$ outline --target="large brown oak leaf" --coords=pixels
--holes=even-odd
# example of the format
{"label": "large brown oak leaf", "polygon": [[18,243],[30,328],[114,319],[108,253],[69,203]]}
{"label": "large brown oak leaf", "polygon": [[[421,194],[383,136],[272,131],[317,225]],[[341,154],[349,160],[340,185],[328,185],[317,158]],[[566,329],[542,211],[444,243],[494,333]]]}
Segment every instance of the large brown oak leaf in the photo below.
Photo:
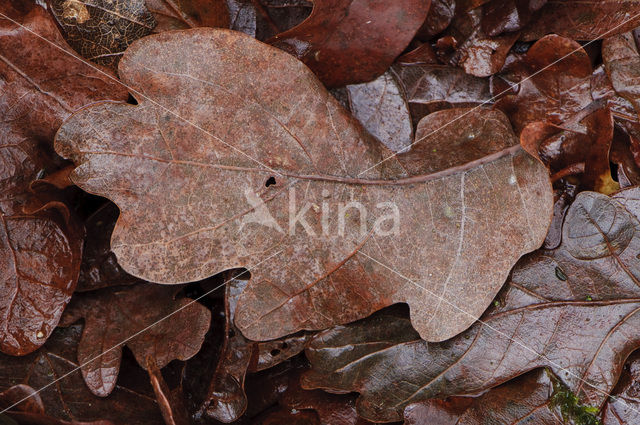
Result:
{"label": "large brown oak leaf", "polygon": [[[385,306],[403,301],[409,304],[414,326],[426,340],[444,340],[467,328],[486,308],[518,258],[542,244],[550,219],[553,200],[545,167],[520,150],[506,117],[500,111],[452,109],[432,114],[421,121],[421,156],[410,150],[408,157],[391,157],[391,152],[370,136],[338,103],[304,64],[283,52],[235,31],[214,29],[194,29],[150,36],[133,44],[120,62],[119,74],[124,83],[134,88],[140,104],[102,103],[81,110],[61,126],[55,148],[78,165],[71,178],[86,191],[110,198],[122,211],[112,236],[112,249],[125,271],[150,281],[170,284],[197,280],[231,268],[250,267],[252,280],[238,301],[235,323],[248,339],[271,339],[303,329],[320,329],[362,318]],[[421,284],[422,288],[412,285],[377,262],[378,258]],[[444,299],[465,307],[470,316],[452,309]],[[457,123],[436,134],[430,133],[453,120]]]}

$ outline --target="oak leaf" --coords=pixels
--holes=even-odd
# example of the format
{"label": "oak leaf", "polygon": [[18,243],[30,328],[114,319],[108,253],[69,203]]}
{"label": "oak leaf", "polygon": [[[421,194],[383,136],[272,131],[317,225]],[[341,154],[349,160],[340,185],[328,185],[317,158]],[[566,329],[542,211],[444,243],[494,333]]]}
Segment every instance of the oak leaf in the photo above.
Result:
{"label": "oak leaf", "polygon": [[[426,117],[427,122],[470,121],[482,123],[480,130],[451,125],[428,143],[440,151],[435,158],[397,158],[362,129],[301,62],[281,51],[240,33],[211,28],[152,35],[133,44],[122,59],[119,71],[122,81],[135,88],[141,104],[102,103],[80,110],[59,129],[56,142],[57,151],[78,165],[71,178],[84,190],[110,198],[121,210],[110,244],[121,266],[130,274],[161,284],[195,281],[228,269],[248,267],[252,278],[237,304],[235,324],[248,339],[272,339],[304,329],[320,329],[362,318],[383,307],[398,302],[409,302],[415,326],[426,340],[443,340],[467,328],[475,319],[454,311],[370,258],[385,258],[402,274],[416,277],[431,293],[463,304],[477,317],[486,308],[518,258],[542,244],[551,215],[552,199],[545,167],[521,151],[507,121],[498,110],[449,110]],[[199,54],[175,61],[195,45]],[[343,209],[357,202],[356,213]],[[282,81],[296,83],[282,91]],[[449,153],[456,148],[459,161]],[[158,104],[173,104],[170,111]]]}
{"label": "oak leaf", "polygon": [[82,337],[78,345],[77,359],[82,366],[82,374],[87,385],[93,394],[104,397],[110,394],[115,387],[121,360],[123,344],[130,348],[141,367],[146,367],[147,357],[151,357],[158,368],[164,367],[174,359],[187,360],[199,351],[210,324],[211,316],[207,308],[187,298],[173,299],[180,288],[160,286],[143,282],[133,286],[123,287],[112,287],[76,295],[65,311],[61,321],[62,326],[70,325],[82,318],[84,322]]}

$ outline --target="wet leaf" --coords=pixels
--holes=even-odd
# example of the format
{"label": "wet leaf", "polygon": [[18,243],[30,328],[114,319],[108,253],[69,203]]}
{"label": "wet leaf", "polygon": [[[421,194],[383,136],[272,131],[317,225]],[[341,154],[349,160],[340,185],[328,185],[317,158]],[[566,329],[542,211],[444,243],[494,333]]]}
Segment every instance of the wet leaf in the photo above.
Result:
{"label": "wet leaf", "polygon": [[620,425],[636,423],[640,420],[640,400],[639,396],[640,378],[640,352],[635,352],[629,358],[626,363],[619,381],[603,412],[603,421],[604,425]]}
{"label": "wet leaf", "polygon": [[400,83],[405,97],[409,105],[414,125],[417,125],[420,120],[427,115],[438,110],[456,107],[468,107],[477,106],[491,99],[488,80],[466,74],[462,69],[456,67],[441,65],[410,66],[394,65],[390,71]]}
{"label": "wet leaf", "polygon": [[583,119],[580,124],[571,130],[561,128],[545,122],[538,122],[530,124],[521,132],[521,144],[524,149],[550,167],[554,180],[574,174],[580,174],[580,185],[582,190],[594,190],[606,194],[610,194],[619,190],[619,184],[613,180],[611,175],[609,153],[614,134],[614,124],[612,115],[608,108],[601,108]]}
{"label": "wet leaf", "polygon": [[[496,106],[508,115],[518,134],[527,124],[537,121],[548,121],[552,123],[559,124],[587,106],[592,101],[590,89],[590,78],[592,74],[591,62],[586,52],[575,41],[551,34],[536,42],[519,61],[513,63],[493,81],[492,92],[494,96],[505,93],[503,97],[496,102]],[[566,54],[571,54],[560,61]]]}
{"label": "wet leaf", "polygon": [[[129,49],[120,64],[120,77],[128,84],[153,96],[158,103],[171,103],[190,124],[140,98],[140,105],[105,103],[83,109],[63,125],[57,136],[57,150],[78,165],[71,179],[86,191],[111,198],[122,210],[110,243],[120,265],[130,274],[163,284],[194,281],[231,268],[249,267],[252,279],[238,302],[235,324],[248,339],[272,339],[304,329],[320,329],[362,318],[383,307],[400,301],[409,303],[415,325],[427,340],[443,340],[465,329],[474,319],[455,312],[375,261],[385,257],[401,274],[416,276],[428,290],[462,302],[477,316],[486,308],[517,258],[541,245],[551,216],[552,200],[545,168],[521,151],[501,112],[451,110],[424,118],[429,121],[475,114],[499,132],[494,143],[479,140],[453,125],[439,137],[458,147],[459,162],[444,155],[412,164],[412,159],[389,158],[391,152],[370,137],[321,85],[314,75],[293,57],[242,34],[222,30],[198,29],[180,33],[165,33],[144,38]],[[169,60],[197,44],[200,57],[217,57],[217,61]],[[344,205],[357,201],[371,212],[366,216],[344,210]],[[297,81],[290,92],[279,91],[281,81]],[[405,246],[428,247],[407,252]],[[327,211],[325,220],[321,218],[322,203]]]}
{"label": "wet leaf", "polygon": [[446,29],[451,22],[455,14],[456,5],[454,0],[432,0],[430,6],[426,19],[422,26],[416,35],[423,40],[428,40]]}
{"label": "wet leaf", "polygon": [[94,421],[109,420],[116,424],[143,425],[163,423],[155,399],[133,387],[128,387],[118,383],[109,398],[101,398],[91,394],[85,385],[79,370],[72,372],[78,365],[75,354],[81,331],[81,325],[75,325],[68,328],[57,328],[42,348],[26,356],[14,357],[0,354],[0,390],[4,390],[15,385],[24,384],[39,390],[56,379],[70,372],[71,374],[44,389],[38,393],[46,409],[47,414],[64,421]]}
{"label": "wet leaf", "polygon": [[124,51],[133,41],[151,33],[156,24],[154,17],[145,6],[145,0],[48,0],[51,7],[51,11],[69,44],[82,56],[96,63],[115,69]]}
{"label": "wet leaf", "polygon": [[496,36],[506,32],[512,32],[521,30],[530,20],[533,16],[533,14],[546,4],[548,0],[492,0],[483,6],[482,13],[482,30],[489,36]]}
{"label": "wet leaf", "polygon": [[166,425],[189,425],[190,423],[184,402],[184,397],[179,388],[175,391],[170,390],[161,372],[152,356],[147,356],[145,366],[149,374],[150,380],[152,386],[161,412]]}
{"label": "wet leaf", "polygon": [[229,423],[238,419],[245,411],[247,407],[247,399],[244,389],[245,376],[254,351],[253,343],[246,340],[233,324],[233,320],[238,298],[248,282],[246,273],[228,281],[225,286],[225,310],[226,322],[224,342],[221,351],[220,359],[209,388],[206,399],[200,409],[207,416],[225,423]]}
{"label": "wet leaf", "polygon": [[225,423],[234,422],[246,412],[248,400],[244,390],[245,377],[247,372],[256,372],[273,367],[302,352],[311,334],[307,333],[260,343],[247,340],[234,325],[235,311],[239,296],[248,284],[248,273],[232,271],[225,274],[225,315],[226,319],[224,339],[219,360],[204,401],[200,407],[198,416],[205,415]]}
{"label": "wet leaf", "polygon": [[519,37],[519,33],[512,33],[491,37],[484,33],[482,26],[482,9],[474,9],[465,13],[456,15],[446,34],[456,40],[452,53],[445,55],[449,63],[463,68],[466,73],[479,77],[487,77],[500,71],[505,63],[509,50]]}
{"label": "wet leaf", "polygon": [[640,4],[634,0],[600,0],[592,1],[570,0],[553,0],[546,4],[524,30],[522,37],[528,41],[539,39],[548,34],[552,33],[577,40],[590,40],[608,37],[631,30],[640,24]]}
{"label": "wet leaf", "polygon": [[640,56],[632,33],[625,33],[607,39],[603,41],[602,50],[603,61],[608,75],[613,86],[617,94],[631,103],[635,109],[637,115],[640,115]]}
{"label": "wet leaf", "polygon": [[408,105],[403,95],[400,85],[393,73],[387,72],[371,82],[347,86],[351,112],[362,124],[366,130],[394,152],[399,152],[410,147],[413,141],[413,130]]}
{"label": "wet leaf", "polygon": [[[35,389],[27,385],[20,384],[9,388],[0,394],[0,407],[5,408],[12,406],[15,403],[21,402],[4,414],[0,415],[3,424],[7,424],[48,425],[113,425],[112,421],[100,420],[88,422],[67,421],[54,418],[45,414],[45,408],[42,400]],[[3,422],[9,417],[17,422]]]}
{"label": "wet leaf", "polygon": [[436,415],[442,416],[443,420],[437,425],[474,425],[484,423],[518,425],[532,424],[561,425],[565,424],[560,410],[552,401],[554,390],[554,384],[558,379],[545,369],[538,369],[527,374],[510,381],[489,391],[471,402],[464,410],[447,415],[439,410],[445,410],[432,400],[410,405],[404,411],[405,425],[418,425],[426,423]]}
{"label": "wet leaf", "polygon": [[213,27],[228,28],[230,23],[230,14],[225,0],[145,0],[146,7],[154,17],[157,24],[154,29],[154,32],[192,28],[199,27]]}
{"label": "wet leaf", "polygon": [[[0,122],[0,182],[0,312],[0,351],[20,356],[33,351],[43,344],[56,325],[76,285],[82,249],[82,229],[62,198],[53,191],[42,193],[33,189],[30,184],[43,174],[52,173],[63,164],[52,152],[51,145],[55,131],[63,119],[74,109],[100,99],[126,99],[126,92],[102,74],[64,55],[54,46],[31,34],[28,30],[34,31],[64,49],[69,50],[59,34],[51,18],[43,8],[28,3],[4,2],[0,7],[0,12],[28,28],[21,28],[6,18],[0,18]],[[27,54],[23,53],[26,45],[30,46]]]}
{"label": "wet leaf", "polygon": [[522,259],[514,269],[508,285],[497,299],[498,303],[485,314],[482,323],[477,323],[464,333],[440,344],[421,341],[406,319],[383,316],[328,330],[318,334],[310,344],[306,353],[314,368],[303,380],[304,388],[322,388],[340,392],[356,391],[361,394],[357,404],[359,413],[366,418],[384,421],[397,420],[407,404],[433,398],[478,393],[537,367],[546,366],[553,370],[585,405],[601,407],[616,382],[625,359],[640,343],[634,331],[638,325],[640,306],[640,258],[640,224],[636,216],[640,211],[638,189],[629,189],[612,198],[593,192],[581,192],[567,212],[561,245],[556,250],[541,250]]}
{"label": "wet leaf", "polygon": [[320,390],[304,390],[299,383],[300,373],[291,373],[289,379],[288,385],[282,394],[279,401],[282,411],[313,411],[317,416],[319,425],[363,425],[372,423],[357,416],[355,405],[355,396],[351,394],[330,394]]}
{"label": "wet leaf", "polygon": [[110,241],[112,232],[119,214],[118,209],[113,203],[107,203],[90,216],[84,223],[87,235],[84,247],[82,262],[79,275],[77,291],[88,291],[111,286],[122,286],[136,283],[140,280],[128,274],[118,265],[116,257],[110,248]]}
{"label": "wet leaf", "polygon": [[[121,360],[122,345],[129,346],[140,366],[146,367],[146,358],[151,356],[158,368],[164,367],[173,359],[187,360],[198,352],[202,344],[204,336],[209,328],[211,315],[205,307],[186,298],[173,298],[180,288],[160,286],[144,282],[133,286],[107,288],[97,291],[76,295],[65,311],[62,321],[62,325],[68,325],[84,318],[84,327],[77,354],[78,363],[82,364],[82,374],[87,385],[93,394],[104,397],[110,394],[115,387]],[[162,320],[170,315],[167,320]]]}
{"label": "wet leaf", "polygon": [[396,57],[402,53],[424,21],[429,7],[429,1],[421,0],[399,0],[392,2],[380,0],[371,1],[365,0],[316,0],[312,13],[304,22],[288,31],[275,36],[270,43],[294,55],[311,68],[326,86],[334,87],[371,81],[385,72]]}
{"label": "wet leaf", "polygon": [[310,15],[313,8],[314,4],[311,0],[254,0],[253,4],[256,9],[257,17],[257,23],[256,38],[262,41],[269,39],[285,31],[292,29],[306,20]]}

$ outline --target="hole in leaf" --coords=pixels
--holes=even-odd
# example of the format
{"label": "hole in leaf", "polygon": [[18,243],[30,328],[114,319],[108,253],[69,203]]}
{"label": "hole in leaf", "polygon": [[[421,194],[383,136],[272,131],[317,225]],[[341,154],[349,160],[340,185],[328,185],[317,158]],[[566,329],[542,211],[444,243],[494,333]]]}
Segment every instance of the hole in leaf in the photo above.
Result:
{"label": "hole in leaf", "polygon": [[283,342],[281,345],[281,347],[283,350],[288,348],[289,347],[287,342]]}
{"label": "hole in leaf", "polygon": [[280,350],[278,349],[274,349],[270,351],[270,355],[273,357],[274,357],[280,354]]}
{"label": "hole in leaf", "polygon": [[129,95],[127,101],[128,104],[137,105],[138,105],[138,101],[130,94]]}
{"label": "hole in leaf", "polygon": [[617,182],[619,182],[618,173],[618,164],[611,162],[610,163],[610,167],[612,179]]}
{"label": "hole in leaf", "polygon": [[268,187],[272,185],[276,185],[276,179],[272,176],[271,176],[266,180],[265,185],[267,187]]}

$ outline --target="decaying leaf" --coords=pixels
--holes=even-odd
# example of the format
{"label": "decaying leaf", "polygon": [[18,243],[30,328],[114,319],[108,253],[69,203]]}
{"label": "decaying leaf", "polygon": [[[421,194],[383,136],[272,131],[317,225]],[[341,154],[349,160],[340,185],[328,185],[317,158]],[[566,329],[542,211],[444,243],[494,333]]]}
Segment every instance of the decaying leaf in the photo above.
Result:
{"label": "decaying leaf", "polygon": [[4,409],[19,403],[15,406],[9,409],[6,413],[0,414],[0,421],[4,424],[11,425],[15,424],[38,425],[114,425],[113,422],[106,420],[99,420],[88,422],[68,421],[55,418],[50,416],[45,413],[45,407],[43,402],[36,390],[27,385],[19,384],[5,390],[0,393],[0,408]]}
{"label": "decaying leaf", "polygon": [[460,335],[441,343],[430,343],[420,340],[405,318],[383,316],[331,329],[317,335],[306,350],[314,369],[303,379],[303,387],[328,389],[339,392],[358,391],[361,395],[357,404],[359,413],[367,418],[383,421],[398,420],[405,405],[430,398],[479,393],[536,367],[547,366],[588,406],[600,407],[615,384],[625,359],[640,343],[634,331],[638,325],[640,306],[640,259],[636,256],[640,249],[640,224],[636,216],[640,211],[638,189],[629,189],[612,198],[593,192],[581,192],[568,211],[564,224],[562,244],[555,250],[541,250],[524,258],[515,268],[508,285],[497,299],[497,305],[487,312],[482,321]]}
{"label": "decaying leaf", "polygon": [[[110,244],[122,267],[132,275],[163,284],[194,281],[228,269],[245,267],[251,270],[251,282],[239,299],[235,323],[248,339],[272,339],[304,329],[320,329],[361,318],[397,301],[410,304],[413,322],[425,340],[444,340],[467,328],[488,305],[518,258],[542,244],[551,215],[552,199],[545,167],[521,151],[500,111],[478,110],[442,111],[453,119],[481,117],[487,127],[495,128],[494,143],[474,138],[467,127],[450,126],[439,137],[458,147],[458,162],[450,154],[420,159],[420,164],[394,156],[364,131],[339,105],[306,67],[291,56],[240,33],[208,28],[152,35],[133,44],[122,59],[119,71],[124,82],[163,104],[171,104],[176,112],[170,112],[141,97],[139,105],[103,103],[81,110],[63,125],[57,135],[57,151],[78,165],[71,178],[86,191],[108,197],[119,206],[121,213]],[[199,54],[187,60],[170,60],[197,45]],[[460,314],[441,299],[464,305],[473,316]],[[420,286],[411,285],[381,262],[420,282]],[[278,89],[281,81],[296,82],[287,93]],[[426,121],[442,120],[442,115],[431,114]]]}
{"label": "decaying leaf", "polygon": [[77,353],[78,363],[82,364],[82,374],[87,385],[93,394],[104,397],[110,394],[115,387],[121,360],[122,345],[126,345],[131,349],[141,367],[146,367],[147,357],[151,357],[159,369],[175,359],[186,360],[198,352],[210,324],[211,314],[205,307],[186,298],[173,299],[179,288],[158,286],[144,282],[130,287],[111,287],[96,291],[76,295],[65,311],[61,322],[64,327],[84,318],[84,327]]}
{"label": "decaying leaf", "polygon": [[423,40],[428,40],[439,33],[443,31],[447,28],[454,16],[456,7],[455,0],[432,0],[430,6],[426,19],[422,26],[416,35]]}
{"label": "decaying leaf", "polygon": [[492,91],[493,96],[505,95],[496,102],[496,106],[506,113],[518,133],[529,123],[537,121],[548,121],[559,124],[587,106],[592,101],[590,87],[592,71],[591,61],[585,50],[575,41],[555,35],[549,35],[536,42],[519,61],[513,62],[506,70],[493,80]]}
{"label": "decaying leaf", "polygon": [[125,50],[133,41],[151,33],[156,24],[154,17],[145,6],[145,0],[48,0],[51,7],[51,11],[69,44],[82,56],[96,63],[115,69],[120,58]]}
{"label": "decaying leaf", "polygon": [[248,273],[232,271],[226,274],[225,315],[225,333],[219,361],[198,415],[205,415],[225,423],[230,423],[240,418],[247,408],[247,397],[244,390],[245,377],[247,372],[256,372],[273,367],[303,351],[306,341],[312,336],[308,333],[260,343],[247,340],[234,325],[235,310],[239,296],[247,285]]}
{"label": "decaying leaf", "polygon": [[[67,328],[56,328],[43,347],[37,351],[23,357],[16,357],[0,354],[0,390],[3,391],[20,383],[41,390],[38,395],[46,408],[46,414],[61,421],[71,421],[71,425],[78,425],[84,421],[98,421],[90,425],[108,425],[102,421],[111,421],[115,424],[144,425],[162,423],[162,418],[152,394],[145,393],[136,388],[118,383],[109,398],[95,397],[85,386],[79,370],[72,371],[79,366],[76,360],[76,349],[81,333],[81,325],[75,325]],[[53,385],[49,385],[52,381],[70,372],[73,373],[58,381]],[[44,422],[47,424],[68,425],[68,422]]]}
{"label": "decaying leaf", "polygon": [[611,37],[603,41],[602,52],[604,65],[611,82],[617,94],[621,96],[631,103],[635,109],[637,115],[640,115],[640,56],[633,34],[630,32]]}
{"label": "decaying leaf", "polygon": [[385,72],[394,60],[407,46],[425,20],[430,2],[426,0],[398,0],[391,2],[380,0],[316,0],[311,15],[304,22],[288,31],[277,35],[268,42],[293,54],[310,67],[327,87],[334,87],[371,81]]}
{"label": "decaying leaf", "polygon": [[547,2],[525,29],[522,38],[528,41],[539,39],[548,34],[556,34],[576,40],[582,40],[589,41],[594,39],[605,38],[628,31],[638,26],[640,22],[640,3],[634,0],[554,0]]}
{"label": "decaying leaf", "polygon": [[464,13],[456,14],[446,34],[456,42],[452,54],[446,55],[449,63],[463,68],[466,73],[479,77],[487,77],[500,71],[505,63],[508,54],[511,47],[519,37],[519,32],[509,33],[491,37],[484,33],[482,26],[482,9],[474,9]]}
{"label": "decaying leaf", "polygon": [[562,128],[546,122],[538,122],[529,124],[521,133],[521,146],[531,154],[541,159],[551,170],[553,180],[576,174],[581,174],[580,185],[582,190],[594,190],[608,195],[621,189],[618,183],[614,181],[611,175],[609,154],[614,134],[614,123],[612,115],[608,108],[601,108],[590,114],[571,130]]}
{"label": "decaying leaf", "polygon": [[[558,378],[552,375],[550,371],[543,369],[536,370],[495,388],[475,399],[460,411],[451,412],[452,408],[443,409],[436,400],[429,400],[423,403],[418,403],[408,406],[404,411],[405,425],[418,425],[429,423],[435,417],[443,420],[434,423],[441,425],[476,425],[485,423],[505,425],[524,425],[531,424],[564,425],[562,406],[554,400],[554,393],[557,394],[556,388],[562,390]],[[584,425],[588,422],[576,422]],[[448,414],[438,410],[445,410]],[[572,420],[577,418],[567,417]]]}
{"label": "decaying leaf", "polygon": [[291,29],[302,23],[309,17],[314,6],[314,2],[310,0],[253,0],[252,2],[256,10],[257,19],[256,38],[262,41],[267,40],[283,32]]}
{"label": "decaying leaf", "polygon": [[505,32],[512,32],[521,30],[527,24],[537,11],[547,3],[547,0],[492,0],[483,5],[482,14],[482,30],[489,36],[496,36]]}
{"label": "decaying leaf", "polygon": [[404,149],[408,149],[413,141],[413,130],[408,105],[403,95],[400,85],[393,73],[387,72],[371,82],[346,86],[349,97],[350,110],[353,114],[362,124],[366,130],[394,152],[400,152]]}
{"label": "decaying leaf", "polygon": [[613,397],[610,398],[603,412],[603,421],[604,425],[625,425],[640,422],[640,394],[639,390],[640,382],[640,352],[634,352],[629,358],[626,363],[623,372],[617,385],[613,392]]}
{"label": "decaying leaf", "polygon": [[82,262],[78,279],[77,291],[88,291],[111,286],[123,286],[138,283],[138,279],[126,273],[117,263],[116,255],[110,250],[110,240],[112,232],[119,214],[116,206],[111,203],[107,203],[90,216],[84,223],[87,236],[84,247]]}
{"label": "decaying leaf", "polygon": [[438,110],[456,107],[469,107],[476,106],[489,101],[491,97],[488,80],[466,74],[461,68],[442,65],[404,66],[396,64],[390,70],[402,87],[404,96],[409,105],[414,125],[417,125],[420,120],[427,115]]}
{"label": "decaying leaf", "polygon": [[[82,249],[82,230],[62,199],[52,192],[42,197],[34,193],[29,185],[41,175],[52,172],[61,166],[61,160],[52,153],[51,145],[55,132],[62,120],[74,110],[93,101],[112,98],[120,100],[126,99],[126,92],[107,77],[61,53],[55,46],[69,51],[51,18],[44,9],[33,4],[10,1],[0,4],[0,12],[9,18],[0,18],[0,127],[0,292],[0,351],[20,356],[30,352],[42,345],[53,330],[76,285]],[[51,41],[53,45],[32,34],[29,29]],[[27,28],[21,28],[9,20],[16,20]],[[24,45],[30,46],[26,55]]]}
{"label": "decaying leaf", "polygon": [[230,13],[225,0],[145,0],[146,7],[154,17],[157,24],[154,29],[155,32],[200,27],[215,27],[228,28],[230,23]]}
{"label": "decaying leaf", "polygon": [[233,325],[233,319],[239,295],[248,283],[246,275],[231,279],[225,284],[225,310],[226,322],[224,342],[221,351],[220,359],[209,388],[207,396],[200,410],[208,416],[225,423],[230,423],[238,419],[245,411],[247,407],[247,399],[244,389],[245,376],[254,351],[253,343],[245,339]]}

